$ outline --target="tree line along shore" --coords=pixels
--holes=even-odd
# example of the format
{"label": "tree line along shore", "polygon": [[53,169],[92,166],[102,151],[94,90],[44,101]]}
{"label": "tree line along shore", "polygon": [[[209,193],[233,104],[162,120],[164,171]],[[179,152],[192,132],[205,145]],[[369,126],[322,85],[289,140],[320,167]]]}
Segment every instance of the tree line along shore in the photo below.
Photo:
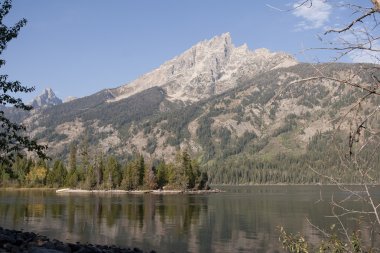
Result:
{"label": "tree line along shore", "polygon": [[[140,154],[128,155],[121,157],[99,153],[90,155],[87,142],[83,141],[78,146],[74,144],[70,145],[68,159],[44,160],[37,160],[17,157],[12,164],[0,164],[0,187],[12,187],[65,188],[91,190],[123,190],[130,191],[159,190],[202,190],[209,189],[208,185],[240,185],[263,184],[331,184],[330,178],[321,175],[339,179],[339,183],[350,184],[356,184],[361,183],[360,170],[364,168],[371,168],[370,175],[373,180],[370,184],[377,184],[380,180],[380,158],[378,154],[372,155],[371,149],[363,151],[361,155],[366,162],[355,164],[348,164],[347,173],[341,170],[341,150],[345,150],[344,135],[334,135],[335,145],[331,141],[333,132],[319,133],[311,138],[305,153],[295,154],[280,153],[271,155],[267,154],[265,159],[256,157],[253,150],[252,157],[242,157],[237,155],[228,160],[216,159],[205,163],[203,155],[195,159],[186,151],[178,151],[175,159],[171,162],[160,159],[147,160]],[[369,143],[368,148],[372,147]]]}
{"label": "tree line along shore", "polygon": [[187,151],[178,152],[175,161],[168,163],[163,160],[159,160],[148,164],[142,155],[136,154],[122,164],[112,155],[108,156],[98,155],[91,163],[87,153],[82,151],[80,162],[77,162],[77,151],[75,146],[71,147],[68,166],[61,160],[50,161],[51,167],[48,166],[49,161],[43,160],[39,160],[35,161],[27,158],[16,158],[15,162],[10,166],[0,165],[0,182],[2,187],[34,187],[67,188],[66,192],[81,189],[84,191],[101,191],[118,190],[127,192],[140,192],[158,190],[163,190],[163,192],[177,191],[181,192],[190,190],[194,191],[209,190],[207,173],[201,171],[199,165],[195,159],[192,159]]}

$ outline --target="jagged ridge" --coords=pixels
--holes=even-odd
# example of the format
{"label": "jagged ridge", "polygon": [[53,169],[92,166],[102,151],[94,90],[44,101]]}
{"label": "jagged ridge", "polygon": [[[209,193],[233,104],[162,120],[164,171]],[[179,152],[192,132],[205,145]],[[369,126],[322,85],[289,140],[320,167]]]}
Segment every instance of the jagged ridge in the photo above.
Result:
{"label": "jagged ridge", "polygon": [[266,49],[259,49],[255,51],[249,50],[246,44],[239,47],[233,45],[230,33],[226,33],[208,40],[200,42],[180,55],[169,61],[163,64],[158,68],[127,84],[112,90],[116,100],[122,99],[154,86],[160,86],[164,88],[171,100],[194,101],[205,99],[235,87],[239,85],[239,80],[246,78],[251,78],[255,75],[261,73],[280,67],[285,67],[297,64],[297,61],[290,55],[283,53],[272,53]]}
{"label": "jagged ridge", "polygon": [[47,88],[43,90],[43,92],[32,101],[31,104],[35,109],[38,108],[42,107],[51,106],[57,105],[62,103],[62,100],[56,96],[52,89],[51,88]]}

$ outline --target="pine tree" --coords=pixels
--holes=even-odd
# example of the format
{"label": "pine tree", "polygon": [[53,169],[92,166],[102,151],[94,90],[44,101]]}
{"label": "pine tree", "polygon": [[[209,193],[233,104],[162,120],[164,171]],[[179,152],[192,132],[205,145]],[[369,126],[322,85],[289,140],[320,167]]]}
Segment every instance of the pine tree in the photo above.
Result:
{"label": "pine tree", "polygon": [[74,168],[75,169],[71,169],[68,174],[66,179],[66,183],[64,183],[70,187],[74,187],[73,188],[77,187],[79,182],[79,178],[77,170]]}
{"label": "pine tree", "polygon": [[121,180],[122,178],[119,164],[114,156],[109,156],[111,157],[108,157],[106,166],[105,167],[104,180],[106,185],[105,186],[110,189],[115,188],[120,186]]}
{"label": "pine tree", "polygon": [[29,172],[33,164],[32,160],[25,158],[20,157],[16,157],[15,161],[12,165],[12,167],[10,171],[10,175],[13,180],[17,180],[17,181],[19,185],[23,185],[25,182],[25,178],[26,176]]}
{"label": "pine tree", "polygon": [[90,166],[89,158],[88,143],[88,136],[87,131],[86,131],[80,145],[80,149],[81,167],[81,172],[85,175],[86,175],[88,171],[88,167]]}
{"label": "pine tree", "polygon": [[167,176],[168,180],[168,185],[172,187],[175,187],[179,185],[180,174],[178,168],[178,166],[176,166],[172,163],[170,163],[166,165]]}
{"label": "pine tree", "polygon": [[64,186],[66,182],[67,174],[68,174],[66,169],[64,166],[63,162],[59,160],[56,160],[53,165],[53,166],[52,170],[48,172],[46,183],[48,185],[53,186],[60,187]]}
{"label": "pine tree", "polygon": [[151,166],[147,166],[149,167],[146,167],[144,179],[144,186],[148,189],[152,190],[157,189],[158,185],[157,183],[157,179],[155,171],[155,168]]}
{"label": "pine tree", "polygon": [[193,163],[188,152],[187,151],[183,151],[182,154],[182,168],[185,172],[185,177],[187,181],[187,188],[190,189],[194,188],[195,186],[196,176],[197,176],[194,170],[193,169]]}
{"label": "pine tree", "polygon": [[97,184],[97,180],[96,178],[94,166],[90,164],[87,170],[87,174],[86,175],[84,184],[87,189],[93,189],[95,188]]}
{"label": "pine tree", "polygon": [[122,184],[122,188],[128,190],[134,190],[138,188],[139,186],[139,172],[138,174],[139,166],[139,159],[134,159],[136,160],[133,160],[124,166],[124,170]]}
{"label": "pine tree", "polygon": [[192,168],[190,156],[187,151],[182,151],[184,152],[179,152],[177,155],[175,169],[176,167],[176,173],[177,183],[180,188],[185,189],[193,188],[195,184]]}
{"label": "pine tree", "polygon": [[69,170],[71,171],[75,171],[77,167],[77,147],[75,143],[72,143],[70,146],[69,163]]}
{"label": "pine tree", "polygon": [[58,166],[57,166],[55,175],[56,175],[54,182],[58,184],[59,188],[60,187],[64,186],[67,175],[68,174],[63,162],[61,161],[59,161]]}
{"label": "pine tree", "polygon": [[145,163],[144,158],[141,154],[139,155],[138,156],[138,181],[139,179],[138,183],[140,187],[141,186],[144,184],[145,166]]}
{"label": "pine tree", "polygon": [[158,188],[160,188],[160,189],[165,186],[168,182],[168,174],[167,167],[164,161],[162,161],[158,164],[157,171],[157,180]]}
{"label": "pine tree", "polygon": [[100,153],[98,153],[96,157],[94,168],[94,172],[96,180],[96,187],[99,188],[100,188],[103,183],[103,176],[104,166],[103,155]]}

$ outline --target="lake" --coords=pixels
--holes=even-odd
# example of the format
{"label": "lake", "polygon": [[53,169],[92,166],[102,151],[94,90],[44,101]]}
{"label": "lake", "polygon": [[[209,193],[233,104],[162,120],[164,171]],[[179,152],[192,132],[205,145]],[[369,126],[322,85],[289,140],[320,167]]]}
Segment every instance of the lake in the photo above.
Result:
{"label": "lake", "polygon": [[[301,232],[314,242],[319,240],[320,232],[311,225],[307,219],[319,227],[328,228],[337,220],[324,216],[331,215],[330,199],[333,195],[335,199],[344,198],[345,194],[332,186],[225,186],[220,188],[227,192],[201,195],[160,195],[146,194],[142,195],[122,194],[57,194],[52,190],[0,190],[0,222],[2,227],[27,231],[31,231],[67,242],[86,242],[96,244],[112,244],[124,247],[137,247],[146,251],[153,250],[160,252],[283,252],[279,240],[278,226],[283,226],[290,232]],[[355,221],[345,220],[349,226],[355,226]],[[351,205],[359,205],[355,202]]]}

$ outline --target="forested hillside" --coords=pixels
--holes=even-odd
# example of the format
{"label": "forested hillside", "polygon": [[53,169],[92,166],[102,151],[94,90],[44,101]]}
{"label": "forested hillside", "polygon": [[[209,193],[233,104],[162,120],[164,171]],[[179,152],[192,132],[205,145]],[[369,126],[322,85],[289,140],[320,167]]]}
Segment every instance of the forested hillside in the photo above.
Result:
{"label": "forested hillside", "polygon": [[[238,86],[210,98],[190,103],[169,99],[164,89],[157,87],[150,88],[127,98],[111,102],[113,94],[106,90],[91,96],[43,109],[26,118],[24,122],[33,130],[32,134],[50,146],[49,152],[52,157],[67,161],[70,145],[80,145],[85,139],[89,144],[89,152],[91,159],[95,159],[96,153],[112,154],[122,162],[127,160],[132,154],[139,153],[151,162],[161,159],[173,161],[178,150],[188,150],[199,162],[201,169],[209,173],[210,183],[315,183],[323,181],[312,169],[335,171],[339,154],[336,146],[346,141],[345,133],[350,125],[340,123],[341,118],[365,92],[334,80],[344,78],[371,85],[373,75],[378,75],[373,65],[328,63],[315,65],[303,63],[289,67],[275,69],[249,78],[240,78]],[[379,105],[379,98],[373,97],[362,103],[361,110],[363,114],[371,107]],[[346,173],[344,180],[348,182],[355,182],[355,176],[348,177]],[[377,168],[379,159],[377,155],[372,164]],[[379,119],[373,118],[369,124],[379,124]],[[319,77],[323,73],[328,79],[310,77]],[[335,135],[340,138],[326,138]],[[334,139],[334,145],[328,142]]]}
{"label": "forested hillside", "polygon": [[[380,78],[377,65],[333,63],[315,64],[299,63],[291,56],[285,53],[259,49],[252,51],[245,45],[234,47],[231,36],[227,33],[198,43],[182,54],[166,62],[156,69],[127,84],[116,88],[104,90],[89,96],[62,103],[50,89],[35,99],[36,109],[28,113],[10,108],[3,108],[9,118],[26,126],[30,136],[49,146],[48,155],[68,165],[70,147],[85,145],[89,160],[93,164],[99,155],[107,156],[112,155],[122,164],[130,161],[132,156],[139,154],[154,165],[157,161],[173,162],[179,150],[186,151],[199,163],[200,169],[209,173],[209,182],[216,183],[317,183],[325,180],[314,172],[332,172],[338,177],[337,163],[339,159],[347,159],[338,146],[347,143],[348,135],[355,120],[365,119],[371,110],[380,105],[380,97],[366,95]],[[375,168],[373,177],[377,179],[379,153],[375,153],[366,165]],[[379,126],[379,118],[371,117],[364,122],[369,126]],[[355,173],[344,176],[341,181],[350,182],[357,180]]]}

